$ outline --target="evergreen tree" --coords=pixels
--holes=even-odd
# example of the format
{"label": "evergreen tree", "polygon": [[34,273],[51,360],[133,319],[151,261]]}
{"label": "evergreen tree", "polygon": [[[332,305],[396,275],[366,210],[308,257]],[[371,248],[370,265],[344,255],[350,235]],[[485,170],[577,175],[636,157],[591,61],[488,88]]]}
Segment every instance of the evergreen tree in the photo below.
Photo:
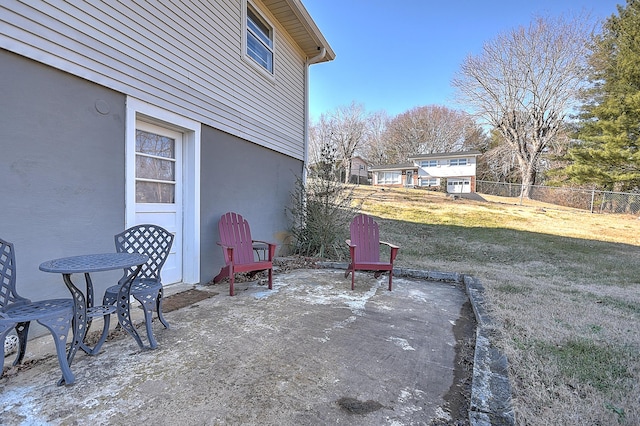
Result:
{"label": "evergreen tree", "polygon": [[640,0],[627,0],[626,8],[618,5],[618,15],[612,15],[604,23],[602,33],[594,38],[593,52],[589,60],[591,68],[590,87],[586,92],[580,116],[581,120],[576,146],[569,150],[569,157],[572,163],[566,170],[568,178],[578,183],[593,183],[606,190],[631,191],[640,190]]}

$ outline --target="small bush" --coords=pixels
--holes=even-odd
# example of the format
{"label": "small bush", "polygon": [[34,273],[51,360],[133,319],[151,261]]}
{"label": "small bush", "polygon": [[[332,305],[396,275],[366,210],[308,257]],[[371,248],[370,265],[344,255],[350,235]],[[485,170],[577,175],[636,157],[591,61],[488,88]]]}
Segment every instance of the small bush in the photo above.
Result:
{"label": "small bush", "polygon": [[291,233],[293,238],[292,247],[294,253],[304,256],[339,259],[344,259],[348,252],[344,241],[348,236],[349,224],[359,209],[361,203],[354,207],[353,191],[356,186],[341,183],[336,178],[335,162],[330,149],[326,147],[322,152],[323,161],[314,167],[313,176],[305,182],[301,179],[297,179],[296,185],[291,197],[292,201],[291,206],[287,209],[292,221]]}

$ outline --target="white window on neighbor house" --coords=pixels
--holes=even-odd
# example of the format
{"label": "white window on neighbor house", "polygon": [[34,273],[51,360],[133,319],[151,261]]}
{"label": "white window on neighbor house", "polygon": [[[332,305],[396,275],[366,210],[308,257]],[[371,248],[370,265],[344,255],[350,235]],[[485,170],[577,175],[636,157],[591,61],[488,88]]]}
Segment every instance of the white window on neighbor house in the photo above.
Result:
{"label": "white window on neighbor house", "polygon": [[439,184],[438,179],[436,178],[421,178],[420,181],[420,186],[425,187],[429,187],[438,186]]}
{"label": "white window on neighbor house", "polygon": [[424,161],[420,161],[422,162],[420,164],[422,168],[433,167],[437,167],[438,165],[438,161],[436,160],[428,160]]}
{"label": "white window on neighbor house", "polygon": [[378,184],[401,184],[401,172],[378,172]]}
{"label": "white window on neighbor house", "polygon": [[452,166],[456,166],[467,165],[467,160],[466,158],[462,158],[460,159],[450,159],[449,161],[449,165]]}
{"label": "white window on neighbor house", "polygon": [[246,7],[245,34],[245,48],[246,56],[252,61],[270,74],[274,75],[274,32],[273,27],[268,21],[254,6],[247,2]]}

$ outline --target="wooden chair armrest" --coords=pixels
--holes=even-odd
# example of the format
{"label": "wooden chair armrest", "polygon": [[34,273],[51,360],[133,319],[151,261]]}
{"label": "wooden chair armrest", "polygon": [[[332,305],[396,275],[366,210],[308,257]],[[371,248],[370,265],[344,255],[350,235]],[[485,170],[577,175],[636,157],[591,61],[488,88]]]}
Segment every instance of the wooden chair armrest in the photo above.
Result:
{"label": "wooden chair armrest", "polygon": [[217,246],[218,245],[227,253],[226,257],[227,257],[229,262],[233,263],[234,259],[233,257],[233,253],[234,247],[232,246],[228,246],[224,244],[221,242],[217,242]]}
{"label": "wooden chair armrest", "polygon": [[380,244],[384,244],[390,248],[390,263],[393,264],[393,262],[394,262],[400,247],[396,245],[387,242],[381,241],[380,240]]}
{"label": "wooden chair armrest", "polygon": [[356,245],[352,244],[351,240],[350,239],[346,239],[348,240],[345,240],[346,244],[350,246],[351,247],[356,247]]}
{"label": "wooden chair armrest", "polygon": [[401,248],[399,246],[392,244],[388,242],[382,241],[380,241],[380,244],[382,244],[386,245],[391,248],[397,249]]}

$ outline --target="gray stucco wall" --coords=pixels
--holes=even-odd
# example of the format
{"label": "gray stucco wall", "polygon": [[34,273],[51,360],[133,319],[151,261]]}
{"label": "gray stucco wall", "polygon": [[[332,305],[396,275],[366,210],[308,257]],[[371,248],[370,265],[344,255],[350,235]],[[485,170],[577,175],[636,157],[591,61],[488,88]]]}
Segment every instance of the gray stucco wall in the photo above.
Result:
{"label": "gray stucco wall", "polygon": [[216,244],[219,238],[218,227],[218,220],[225,212],[232,211],[239,213],[249,222],[253,239],[270,241],[278,244],[277,253],[281,253],[289,226],[286,211],[297,177],[301,176],[303,165],[301,161],[253,144],[212,128],[204,126],[202,132],[201,210],[201,283],[207,283],[219,272],[224,263],[221,248]]}
{"label": "gray stucco wall", "polygon": [[[54,297],[71,297],[60,276],[39,271],[38,266],[43,261],[66,256],[114,250],[113,235],[124,228],[124,165],[125,99],[123,95],[0,49],[0,196],[1,204],[0,237],[15,244],[18,288],[21,295],[35,300]],[[105,288],[119,278],[121,272],[95,274],[96,297],[101,298]],[[95,105],[99,101],[110,109],[106,114],[99,113]]]}
{"label": "gray stucco wall", "polygon": [[[125,224],[125,95],[0,49],[0,197],[2,209],[0,237],[14,243],[16,250],[18,289],[21,295],[35,300],[56,297],[70,297],[61,276],[38,271],[42,261],[73,255],[114,251],[113,235],[121,231]],[[237,211],[249,220],[254,238],[276,242],[280,253],[286,239],[288,224],[286,210],[297,176],[301,175],[303,165],[301,161],[204,125],[201,134],[201,283],[208,283],[223,266],[222,251],[216,243],[218,239],[217,222],[226,211]],[[104,290],[121,276],[121,271],[92,273],[96,298],[101,299]],[[82,276],[74,276],[74,281],[83,286]],[[42,334],[42,329],[35,328],[31,336]]]}

